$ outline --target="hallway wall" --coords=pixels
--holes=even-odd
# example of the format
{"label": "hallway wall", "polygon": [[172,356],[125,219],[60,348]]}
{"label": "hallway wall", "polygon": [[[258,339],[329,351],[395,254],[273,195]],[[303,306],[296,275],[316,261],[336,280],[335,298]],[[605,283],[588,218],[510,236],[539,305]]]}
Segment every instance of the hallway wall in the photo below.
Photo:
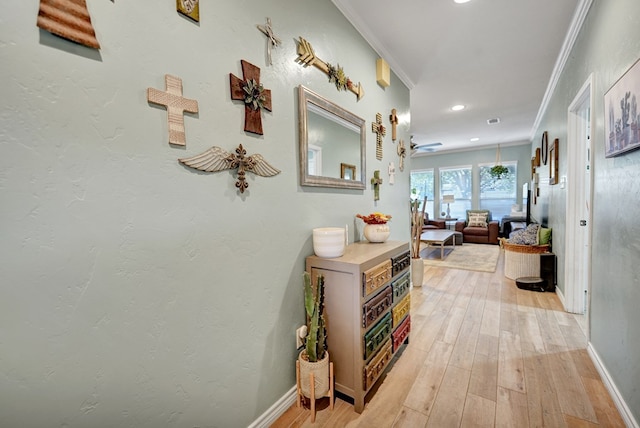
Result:
{"label": "hallway wall", "polygon": [[[316,227],[350,225],[350,240],[360,239],[362,223],[354,214],[381,211],[393,215],[391,239],[408,241],[409,166],[401,173],[387,119],[393,107],[400,113],[399,137],[408,141],[409,90],[393,75],[386,90],[376,84],[376,54],[329,0],[201,1],[199,24],[177,14],[175,0],[87,1],[101,49],[97,52],[37,29],[38,1],[9,2],[0,16],[0,279],[0,427],[71,427],[245,427],[294,387],[295,329],[304,322],[302,276],[305,257],[312,254],[311,230]],[[385,180],[376,204],[370,184],[364,191],[311,188],[299,186],[297,88],[300,83],[367,120],[367,181],[378,168]],[[215,145],[232,152],[241,143],[250,154],[259,153],[282,173],[270,179],[247,173],[249,188],[243,195],[235,189],[236,172],[200,173],[183,167],[176,159],[196,155]],[[273,111],[262,113],[264,136],[243,133],[244,106],[230,100],[229,73],[241,76],[241,58],[261,67],[261,82],[272,91]],[[163,89],[165,73],[182,78],[184,96],[199,100],[199,114],[185,114],[186,148],[167,144],[167,112],[147,102],[147,87]],[[365,95],[359,103],[352,92],[338,92],[321,71],[295,63],[298,37],[307,38],[321,59],[340,65],[351,79],[364,85]],[[371,125],[380,111],[388,128],[383,161],[376,160]],[[270,18],[282,44],[273,50],[273,67],[266,63],[266,37],[255,27]],[[390,160],[396,163],[395,185],[388,185],[387,167]]]}
{"label": "hallway wall", "polygon": [[[593,190],[591,317],[591,343],[636,420],[640,421],[640,285],[640,269],[637,264],[640,259],[640,223],[636,220],[640,195],[640,151],[635,151],[613,158],[604,158],[605,146],[604,123],[605,119],[604,94],[640,57],[640,28],[637,24],[640,14],[640,2],[633,0],[601,1],[595,0],[592,5],[533,142],[539,142],[543,131],[549,131],[549,141],[559,137],[559,176],[567,175],[567,129],[567,109],[590,74],[594,73],[595,101],[592,162]],[[554,253],[558,254],[559,282],[563,279],[565,258],[572,256],[565,251],[565,218],[566,190],[556,186],[547,186],[541,190],[549,205],[549,223],[553,228]],[[542,169],[541,175],[548,174],[548,170]]]}

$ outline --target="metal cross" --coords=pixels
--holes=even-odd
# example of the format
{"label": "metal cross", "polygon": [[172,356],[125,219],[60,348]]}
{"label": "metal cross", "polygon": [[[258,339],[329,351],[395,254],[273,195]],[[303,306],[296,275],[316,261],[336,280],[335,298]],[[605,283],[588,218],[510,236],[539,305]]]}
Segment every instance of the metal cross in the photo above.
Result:
{"label": "metal cross", "polygon": [[372,122],[372,130],[376,135],[376,157],[378,160],[382,160],[382,144],[383,138],[386,134],[386,128],[382,124],[382,116],[379,112],[376,115],[376,122]]}
{"label": "metal cross", "polygon": [[266,17],[266,26],[258,25],[257,24],[257,28],[267,37],[267,56],[269,65],[272,65],[272,57],[271,53],[272,51],[272,47],[276,47],[282,42],[273,32],[270,18]]}
{"label": "metal cross", "polygon": [[198,113],[198,101],[182,97],[183,90],[182,85],[182,80],[177,77],[169,75],[165,75],[165,80],[166,92],[153,88],[147,88],[147,96],[148,102],[164,106],[166,106],[169,129],[169,143],[172,144],[186,146],[186,141],[184,119],[183,115],[185,111],[192,113]]}
{"label": "metal cross", "polygon": [[380,171],[375,169],[373,178],[371,178],[371,184],[373,185],[374,193],[374,201],[380,200],[379,199],[379,190],[380,186],[383,182],[382,178],[380,178]]}

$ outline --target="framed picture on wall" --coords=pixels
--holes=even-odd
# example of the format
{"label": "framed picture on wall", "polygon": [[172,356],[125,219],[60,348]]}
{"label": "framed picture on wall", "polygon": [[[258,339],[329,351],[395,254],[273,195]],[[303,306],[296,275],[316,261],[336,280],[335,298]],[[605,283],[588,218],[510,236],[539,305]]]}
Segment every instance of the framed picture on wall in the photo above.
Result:
{"label": "framed picture on wall", "polygon": [[558,183],[558,147],[559,141],[556,137],[550,149],[549,154],[549,185],[554,185]]}
{"label": "framed picture on wall", "polygon": [[640,148],[640,111],[637,106],[640,96],[640,59],[632,67],[623,74],[621,78],[604,94],[605,122],[605,157],[614,157],[626,152]]}

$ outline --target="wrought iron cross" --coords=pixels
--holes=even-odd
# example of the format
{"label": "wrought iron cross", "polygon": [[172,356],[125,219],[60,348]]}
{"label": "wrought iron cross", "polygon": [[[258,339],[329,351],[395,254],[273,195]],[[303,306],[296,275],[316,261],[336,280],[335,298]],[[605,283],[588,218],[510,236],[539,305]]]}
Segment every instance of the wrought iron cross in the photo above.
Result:
{"label": "wrought iron cross", "polygon": [[376,115],[376,122],[372,122],[372,130],[376,135],[376,157],[378,160],[382,160],[382,144],[383,138],[386,134],[386,128],[382,124],[382,116],[379,112]]}
{"label": "wrought iron cross", "polygon": [[372,179],[371,177],[371,184],[373,185],[374,193],[374,201],[380,200],[379,199],[379,190],[380,186],[383,182],[382,178],[380,178],[380,171],[375,169],[374,174]]}
{"label": "wrought iron cross", "polygon": [[153,88],[147,88],[147,96],[148,102],[164,106],[166,107],[169,130],[169,143],[177,145],[186,146],[186,141],[184,119],[183,115],[185,111],[192,113],[198,113],[198,101],[182,97],[183,90],[182,85],[182,80],[177,77],[169,75],[165,75],[165,80],[166,92]]}
{"label": "wrought iron cross", "polygon": [[389,118],[390,121],[392,126],[392,140],[395,142],[397,135],[396,131],[397,131],[398,118],[396,109],[395,108],[391,110],[391,114]]}
{"label": "wrought iron cross", "polygon": [[272,110],[271,90],[263,88],[260,82],[260,68],[246,61],[241,60],[243,75],[243,80],[230,73],[230,78],[231,100],[243,100],[245,103],[245,121],[244,130],[256,134],[263,135],[263,131],[261,119],[261,109]]}

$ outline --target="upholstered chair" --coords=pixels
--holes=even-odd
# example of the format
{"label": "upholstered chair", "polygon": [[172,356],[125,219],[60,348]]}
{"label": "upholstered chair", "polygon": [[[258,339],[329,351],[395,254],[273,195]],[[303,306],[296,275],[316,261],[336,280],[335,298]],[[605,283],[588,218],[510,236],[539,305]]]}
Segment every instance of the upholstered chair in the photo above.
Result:
{"label": "upholstered chair", "polygon": [[477,243],[498,244],[499,230],[499,222],[492,219],[490,210],[467,210],[466,215],[466,219],[456,222],[455,230],[462,233],[464,242]]}

